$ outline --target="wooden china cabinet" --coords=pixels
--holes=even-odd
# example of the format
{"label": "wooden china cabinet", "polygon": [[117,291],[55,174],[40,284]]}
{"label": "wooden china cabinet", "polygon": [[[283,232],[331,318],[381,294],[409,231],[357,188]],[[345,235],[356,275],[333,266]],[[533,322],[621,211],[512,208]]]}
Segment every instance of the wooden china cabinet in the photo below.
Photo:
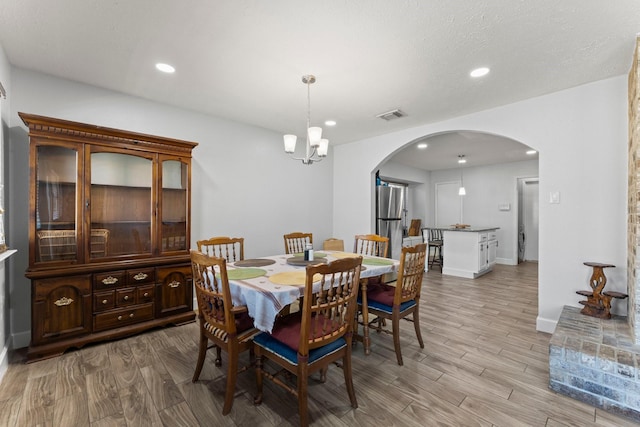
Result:
{"label": "wooden china cabinet", "polygon": [[25,276],[31,280],[32,297],[31,340],[27,356],[30,361],[57,355],[72,347],[81,347],[88,343],[127,336],[150,328],[194,320],[191,270],[189,261],[191,196],[191,153],[197,143],[141,134],[28,114],[19,113],[29,130],[30,150],[29,266]]}

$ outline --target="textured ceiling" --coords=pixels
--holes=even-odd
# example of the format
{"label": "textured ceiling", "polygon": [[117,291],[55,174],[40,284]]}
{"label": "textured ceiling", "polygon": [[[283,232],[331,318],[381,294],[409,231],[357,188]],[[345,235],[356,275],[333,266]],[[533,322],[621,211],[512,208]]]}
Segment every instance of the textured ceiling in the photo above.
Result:
{"label": "textured ceiling", "polygon": [[[319,124],[330,118],[339,122],[334,128],[324,127],[331,144],[345,143],[518,101],[628,72],[636,36],[640,31],[640,0],[529,0],[426,1],[376,0],[235,0],[231,1],[209,0],[0,0],[0,40],[12,65],[286,133],[304,134],[306,111],[306,87],[301,81],[302,74],[315,74],[318,80],[311,88],[312,123]],[[398,107],[408,116],[392,121],[378,120],[375,116]],[[479,66],[491,67],[491,74],[475,81],[468,76],[470,70]],[[178,70],[172,75],[161,74],[153,68],[158,61],[171,63]]]}

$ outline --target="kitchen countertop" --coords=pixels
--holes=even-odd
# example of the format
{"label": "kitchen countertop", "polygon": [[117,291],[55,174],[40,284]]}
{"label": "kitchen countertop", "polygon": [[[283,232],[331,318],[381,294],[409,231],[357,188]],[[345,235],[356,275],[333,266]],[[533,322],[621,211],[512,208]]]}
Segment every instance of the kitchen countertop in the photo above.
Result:
{"label": "kitchen countertop", "polygon": [[447,227],[432,227],[430,228],[438,229],[444,231],[468,232],[480,232],[491,231],[499,229],[499,227],[493,227],[473,226],[465,228],[457,228],[449,226]]}

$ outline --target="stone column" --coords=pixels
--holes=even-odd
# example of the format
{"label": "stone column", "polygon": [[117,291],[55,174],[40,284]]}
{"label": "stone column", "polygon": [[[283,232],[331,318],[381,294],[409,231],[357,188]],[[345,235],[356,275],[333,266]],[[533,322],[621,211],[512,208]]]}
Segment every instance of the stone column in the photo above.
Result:
{"label": "stone column", "polygon": [[628,96],[629,108],[629,142],[628,165],[628,255],[627,267],[628,275],[627,281],[628,305],[628,319],[629,325],[633,332],[636,345],[640,343],[640,303],[640,213],[640,99],[640,78],[638,74],[640,70],[639,62],[640,58],[640,36],[636,42],[636,47],[629,76]]}

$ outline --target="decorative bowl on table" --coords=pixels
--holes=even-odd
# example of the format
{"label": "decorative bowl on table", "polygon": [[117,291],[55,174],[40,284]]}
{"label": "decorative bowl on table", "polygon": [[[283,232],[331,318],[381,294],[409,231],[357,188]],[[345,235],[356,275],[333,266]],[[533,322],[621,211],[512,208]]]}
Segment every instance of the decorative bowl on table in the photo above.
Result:
{"label": "decorative bowl on table", "polygon": [[468,224],[455,224],[451,227],[458,229],[465,229],[470,227],[470,225]]}
{"label": "decorative bowl on table", "polygon": [[305,261],[304,256],[296,256],[288,258],[287,258],[286,262],[291,265],[298,266],[304,266],[325,263],[327,263],[326,254],[325,257],[314,257],[314,260],[306,260]]}

